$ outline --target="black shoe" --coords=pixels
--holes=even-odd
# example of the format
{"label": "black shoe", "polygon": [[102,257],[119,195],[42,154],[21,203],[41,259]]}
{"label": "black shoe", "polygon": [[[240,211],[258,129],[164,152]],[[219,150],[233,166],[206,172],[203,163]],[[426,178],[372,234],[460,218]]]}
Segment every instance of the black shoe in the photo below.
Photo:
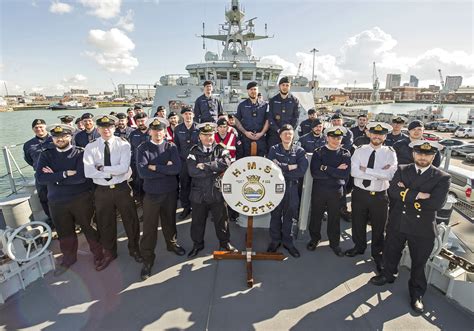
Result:
{"label": "black shoe", "polygon": [[186,209],[185,207],[179,216],[180,219],[184,219],[191,213],[192,209],[190,207],[186,207]]}
{"label": "black shoe", "polygon": [[173,251],[176,255],[181,256],[185,255],[186,251],[178,244],[174,244],[167,247],[168,252],[169,251]]}
{"label": "black shoe", "polygon": [[228,243],[222,244],[220,246],[220,250],[223,251],[237,252],[238,251],[230,242],[226,242]]}
{"label": "black shoe", "polygon": [[300,257],[300,253],[299,252],[296,248],[297,247],[291,246],[293,247],[288,247],[284,245],[282,246],[288,251],[290,255],[296,258],[299,258]]}
{"label": "black shoe", "polygon": [[377,286],[382,286],[388,283],[393,283],[394,281],[394,279],[390,280],[385,277],[386,276],[382,275],[383,274],[375,276],[370,279],[370,283]]}
{"label": "black shoe", "polygon": [[152,265],[150,264],[144,263],[144,264],[141,271],[140,275],[142,282],[150,277],[151,277],[151,273]]}
{"label": "black shoe", "polygon": [[411,301],[411,307],[416,313],[421,314],[424,312],[424,305],[422,299],[422,297],[417,297],[419,298],[412,298]]}
{"label": "black shoe", "polygon": [[359,251],[355,248],[351,248],[353,249],[350,249],[344,252],[345,256],[352,257],[356,256],[357,255],[363,255],[364,253],[364,251]]}
{"label": "black shoe", "polygon": [[106,254],[101,262],[101,263],[96,266],[96,271],[100,271],[105,269],[113,260],[117,258],[117,255],[112,255]]}
{"label": "black shoe", "polygon": [[271,242],[268,247],[267,250],[267,252],[271,252],[272,253],[276,252],[281,245],[281,243]]}
{"label": "black shoe", "polygon": [[342,217],[344,221],[349,222],[353,221],[352,220],[352,216],[351,212],[350,212],[346,210],[341,210],[340,212],[340,216]]}
{"label": "black shoe", "polygon": [[53,274],[56,278],[57,277],[63,274],[68,270],[70,266],[68,265],[60,264],[55,270]]}
{"label": "black shoe", "polygon": [[342,257],[344,256],[344,253],[343,253],[341,248],[338,246],[334,247],[332,247],[333,252],[337,255],[335,256]]}
{"label": "black shoe", "polygon": [[320,241],[318,240],[312,240],[307,244],[306,248],[310,251],[314,251],[317,247]]}
{"label": "black shoe", "polygon": [[139,251],[132,251],[134,252],[130,252],[130,256],[134,258],[137,263],[141,263],[143,262],[143,258],[140,253]]}
{"label": "black shoe", "polygon": [[204,247],[203,246],[201,247],[194,246],[190,252],[188,253],[188,257],[193,257],[197,255],[201,250],[203,250]]}

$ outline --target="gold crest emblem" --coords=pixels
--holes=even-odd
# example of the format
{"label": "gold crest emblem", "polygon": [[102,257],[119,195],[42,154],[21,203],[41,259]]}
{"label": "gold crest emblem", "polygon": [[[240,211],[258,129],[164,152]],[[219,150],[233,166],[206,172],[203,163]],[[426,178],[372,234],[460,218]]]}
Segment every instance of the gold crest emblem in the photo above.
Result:
{"label": "gold crest emblem", "polygon": [[52,130],[56,133],[61,133],[63,132],[63,128],[61,126],[57,126]]}
{"label": "gold crest emblem", "polygon": [[338,129],[334,131],[334,134],[338,135],[342,135],[343,134],[342,129],[341,131],[338,127]]}
{"label": "gold crest emblem", "polygon": [[110,120],[107,116],[103,116],[105,117],[102,117],[100,121],[102,122],[100,123],[106,123],[110,122]]}
{"label": "gold crest emblem", "polygon": [[161,122],[157,119],[155,119],[152,123],[153,126],[157,126],[161,124]]}
{"label": "gold crest emblem", "polygon": [[383,127],[379,124],[376,126],[375,126],[374,130],[377,131],[383,131]]}
{"label": "gold crest emblem", "polygon": [[210,124],[206,124],[204,128],[205,131],[212,131],[213,129],[213,128]]}
{"label": "gold crest emblem", "polygon": [[260,182],[260,176],[256,175],[249,175],[251,176],[247,176],[247,182],[242,188],[242,192],[245,199],[251,202],[257,202],[261,200],[265,195],[265,188]]}
{"label": "gold crest emblem", "polygon": [[431,150],[432,148],[432,146],[428,143],[422,143],[424,144],[420,145],[420,149],[425,150]]}

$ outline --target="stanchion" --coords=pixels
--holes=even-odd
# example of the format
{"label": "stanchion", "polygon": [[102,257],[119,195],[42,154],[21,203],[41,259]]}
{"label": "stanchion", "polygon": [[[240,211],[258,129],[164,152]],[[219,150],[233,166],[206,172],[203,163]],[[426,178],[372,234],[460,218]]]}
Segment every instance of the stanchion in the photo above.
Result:
{"label": "stanchion", "polygon": [[[273,253],[265,252],[253,252],[253,216],[248,216],[246,238],[246,250],[244,251],[233,252],[225,251],[214,251],[213,258],[217,260],[227,260],[225,259],[234,260],[246,260],[247,278],[247,285],[249,288],[253,287],[254,281],[253,277],[252,262],[254,260],[276,260],[281,261],[286,258],[284,254],[277,252]],[[251,156],[256,156],[257,152],[257,146],[256,142],[251,142]]]}

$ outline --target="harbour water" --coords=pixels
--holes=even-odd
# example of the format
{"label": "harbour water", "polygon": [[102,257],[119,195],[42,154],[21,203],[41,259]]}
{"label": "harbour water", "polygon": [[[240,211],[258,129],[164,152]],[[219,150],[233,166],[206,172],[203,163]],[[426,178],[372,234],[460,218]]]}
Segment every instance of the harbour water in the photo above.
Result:
{"label": "harbour water", "polygon": [[[11,145],[21,145],[11,149],[12,153],[25,175],[32,176],[32,168],[27,166],[23,159],[22,144],[31,138],[33,134],[31,130],[31,122],[36,118],[43,118],[48,124],[59,123],[58,116],[68,114],[78,117],[85,112],[90,112],[94,114],[107,114],[113,111],[118,112],[124,112],[128,107],[115,107],[111,108],[105,108],[82,110],[53,111],[48,109],[10,112],[0,113],[0,146]],[[408,111],[429,106],[431,104],[418,104],[396,103],[394,104],[389,104],[365,106],[357,106],[357,108],[366,109],[371,113],[376,114],[382,112],[397,114],[406,114]],[[444,110],[444,117],[456,122],[465,123],[469,112],[473,105],[445,105]],[[0,197],[9,190],[8,179],[4,177],[0,179]],[[0,177],[6,173],[6,168],[2,158],[0,165]],[[149,114],[152,108],[144,108]]]}

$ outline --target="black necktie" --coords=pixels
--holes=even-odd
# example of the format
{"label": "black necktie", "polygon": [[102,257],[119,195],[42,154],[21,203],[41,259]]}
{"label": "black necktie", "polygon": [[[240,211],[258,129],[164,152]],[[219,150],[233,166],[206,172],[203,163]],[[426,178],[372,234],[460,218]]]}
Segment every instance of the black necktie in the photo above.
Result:
{"label": "black necktie", "polygon": [[[375,154],[376,154],[375,150],[373,150],[370,156],[368,161],[367,168],[369,168],[373,169],[375,161]],[[371,180],[364,179],[362,183],[366,188],[370,186],[371,182]]]}
{"label": "black necktie", "polygon": [[[111,166],[111,161],[110,152],[109,143],[110,142],[106,141],[103,143],[105,144],[104,151],[104,166]],[[106,178],[107,181],[111,180],[113,178]]]}
{"label": "black necktie", "polygon": [[417,172],[418,175],[421,175],[422,173],[421,169],[418,169]]}

